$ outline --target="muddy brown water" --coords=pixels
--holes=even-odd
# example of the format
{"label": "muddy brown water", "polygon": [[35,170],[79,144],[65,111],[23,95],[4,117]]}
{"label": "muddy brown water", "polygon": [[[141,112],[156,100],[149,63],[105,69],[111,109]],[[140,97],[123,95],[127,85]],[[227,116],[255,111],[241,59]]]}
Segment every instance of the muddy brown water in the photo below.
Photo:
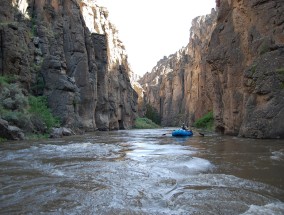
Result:
{"label": "muddy brown water", "polygon": [[19,142],[5,142],[0,144],[0,214],[158,214],[280,214],[284,214],[284,140],[259,140],[239,138],[206,133],[205,137],[195,136],[188,138],[175,138],[170,136],[171,128],[152,130],[132,130],[105,132],[97,132],[61,139]]}

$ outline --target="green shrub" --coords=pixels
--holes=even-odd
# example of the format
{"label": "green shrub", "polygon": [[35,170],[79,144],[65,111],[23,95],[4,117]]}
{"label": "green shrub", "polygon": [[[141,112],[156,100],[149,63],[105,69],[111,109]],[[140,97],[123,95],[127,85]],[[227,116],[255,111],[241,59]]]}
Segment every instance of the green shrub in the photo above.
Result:
{"label": "green shrub", "polygon": [[257,64],[253,64],[251,67],[252,76],[253,74],[254,76],[254,74],[256,71]]}
{"label": "green shrub", "polygon": [[4,108],[1,112],[1,117],[5,120],[9,122],[9,124],[15,125],[20,128],[26,131],[31,131],[33,127],[31,123],[29,114],[27,114],[23,112],[17,111],[13,111],[5,109]]}
{"label": "green shrub", "polygon": [[199,119],[195,121],[194,126],[194,127],[201,128],[205,128],[211,130],[213,129],[214,121],[213,114],[212,110],[211,112],[209,112],[205,115]]}
{"label": "green shrub", "polygon": [[37,95],[38,96],[42,95],[45,87],[45,84],[42,76],[41,75],[37,75],[37,77],[36,82],[31,85],[31,88],[33,95]]}
{"label": "green shrub", "polygon": [[28,133],[26,136],[27,139],[30,140],[37,140],[48,139],[49,138],[49,134],[48,133],[42,134],[40,134]]}
{"label": "green shrub", "polygon": [[[276,69],[276,71],[281,77],[282,75],[283,77],[284,73],[284,67]],[[284,90],[284,83],[283,78],[282,77],[279,79],[282,79],[280,86],[282,90],[283,88]]]}
{"label": "green shrub", "polygon": [[0,75],[0,86],[2,86],[15,82],[16,79],[17,81],[17,77],[14,75],[9,76],[5,75],[4,76]]}
{"label": "green shrub", "polygon": [[4,108],[12,110],[16,110],[21,111],[27,108],[28,101],[27,97],[23,94],[21,89],[18,84],[12,83],[14,84],[6,84],[5,87],[2,88],[0,95],[0,105]]}
{"label": "green shrub", "polygon": [[0,137],[0,143],[6,141],[8,140],[5,138]]}
{"label": "green shrub", "polygon": [[6,98],[1,101],[3,102],[1,102],[4,107],[4,108],[9,109],[13,109],[14,101],[10,98]]}
{"label": "green shrub", "polygon": [[16,124],[17,120],[18,121],[26,115],[22,113],[21,112],[8,110],[6,109],[7,110],[3,111],[2,116],[2,118],[6,120],[6,121],[13,122],[11,123]]}
{"label": "green shrub", "polygon": [[155,123],[159,125],[160,125],[161,121],[161,118],[157,110],[149,104],[146,105],[146,110],[145,117],[152,120]]}
{"label": "green shrub", "polygon": [[53,127],[57,127],[60,126],[60,122],[59,119],[53,116],[50,109],[49,109],[47,105],[47,101],[46,97],[42,96],[37,97],[31,96],[29,98],[29,106],[30,104],[29,112],[36,117],[40,118],[45,124],[46,125],[48,130],[49,130]]}
{"label": "green shrub", "polygon": [[7,78],[6,76],[0,76],[0,86],[6,85],[8,83]]}
{"label": "green shrub", "polygon": [[155,123],[151,120],[147,118],[137,118],[135,121],[134,129],[135,128],[140,129],[144,129],[159,128],[160,126]]}
{"label": "green shrub", "polygon": [[280,74],[284,75],[284,68],[280,68],[278,69],[275,70]]}

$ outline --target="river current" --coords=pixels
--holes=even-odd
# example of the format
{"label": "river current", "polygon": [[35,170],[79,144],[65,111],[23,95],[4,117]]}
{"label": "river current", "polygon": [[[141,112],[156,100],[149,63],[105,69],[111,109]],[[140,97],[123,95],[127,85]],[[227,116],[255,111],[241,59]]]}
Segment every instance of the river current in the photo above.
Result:
{"label": "river current", "polygon": [[75,136],[59,139],[35,141],[5,142],[0,144],[0,214],[134,214],[151,214],[155,215],[166,214],[176,215],[183,214],[241,214],[245,215],[256,214],[284,214],[284,140],[262,140],[246,139],[205,133],[204,137],[196,135],[188,138],[177,138],[171,137],[171,128],[152,130],[131,130],[87,133],[81,136]]}

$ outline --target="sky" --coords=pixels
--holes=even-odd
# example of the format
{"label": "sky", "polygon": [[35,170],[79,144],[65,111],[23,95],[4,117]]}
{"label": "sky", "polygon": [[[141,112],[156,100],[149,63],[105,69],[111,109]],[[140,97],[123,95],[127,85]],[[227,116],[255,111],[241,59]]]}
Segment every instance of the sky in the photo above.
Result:
{"label": "sky", "polygon": [[109,10],[109,19],[116,27],[119,33],[119,37],[125,46],[129,63],[134,73],[142,76],[145,72],[150,72],[157,62],[165,56],[169,56],[188,44],[191,24],[192,19],[198,16],[209,14],[215,6],[215,0],[97,0],[97,5],[104,6]]}

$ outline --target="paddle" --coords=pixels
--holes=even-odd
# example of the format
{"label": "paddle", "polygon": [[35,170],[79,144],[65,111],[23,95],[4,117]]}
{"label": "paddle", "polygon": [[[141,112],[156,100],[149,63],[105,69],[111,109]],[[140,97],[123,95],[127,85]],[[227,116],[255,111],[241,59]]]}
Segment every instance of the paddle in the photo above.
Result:
{"label": "paddle", "polygon": [[172,134],[170,133],[165,133],[161,135],[164,136],[168,134]]}
{"label": "paddle", "polygon": [[[164,136],[168,134],[172,134],[172,132],[168,133],[165,133],[161,135]],[[174,129],[173,131],[175,131]]]}

